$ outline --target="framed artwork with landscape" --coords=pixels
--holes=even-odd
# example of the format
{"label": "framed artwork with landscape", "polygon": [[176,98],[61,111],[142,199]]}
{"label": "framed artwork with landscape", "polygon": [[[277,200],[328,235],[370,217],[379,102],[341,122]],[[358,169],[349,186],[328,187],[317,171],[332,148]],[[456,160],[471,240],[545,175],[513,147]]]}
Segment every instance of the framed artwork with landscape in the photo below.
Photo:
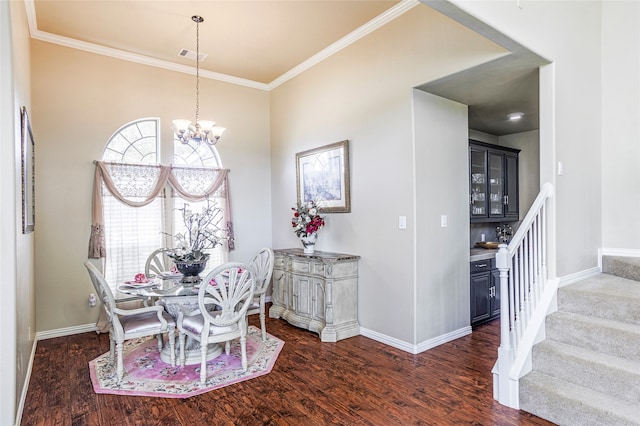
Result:
{"label": "framed artwork with landscape", "polygon": [[296,154],[296,171],[298,204],[301,205],[310,201],[316,201],[324,213],[335,213],[350,212],[350,206],[349,151],[348,140],[339,142],[302,152]]}
{"label": "framed artwork with landscape", "polygon": [[22,182],[22,233],[26,234],[34,231],[35,221],[35,170],[34,141],[29,118],[26,107],[21,107],[21,148]]}

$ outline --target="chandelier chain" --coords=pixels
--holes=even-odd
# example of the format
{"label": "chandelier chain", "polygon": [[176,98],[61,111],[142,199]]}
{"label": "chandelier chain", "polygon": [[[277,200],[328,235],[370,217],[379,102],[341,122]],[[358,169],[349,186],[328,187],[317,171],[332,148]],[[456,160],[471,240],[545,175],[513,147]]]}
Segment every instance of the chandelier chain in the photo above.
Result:
{"label": "chandelier chain", "polygon": [[199,24],[200,20],[198,19],[196,22],[196,36],[197,40],[196,45],[197,50],[196,55],[196,102],[195,121],[196,125],[198,123],[199,115]]}
{"label": "chandelier chain", "polygon": [[226,129],[224,127],[216,126],[216,122],[209,120],[204,120],[201,124],[199,121],[199,101],[200,53],[200,41],[199,24],[205,20],[199,15],[195,15],[191,17],[192,21],[196,22],[196,87],[195,124],[188,120],[180,119],[173,120],[173,129],[176,137],[182,144],[198,144],[205,142],[211,145],[215,145]]}

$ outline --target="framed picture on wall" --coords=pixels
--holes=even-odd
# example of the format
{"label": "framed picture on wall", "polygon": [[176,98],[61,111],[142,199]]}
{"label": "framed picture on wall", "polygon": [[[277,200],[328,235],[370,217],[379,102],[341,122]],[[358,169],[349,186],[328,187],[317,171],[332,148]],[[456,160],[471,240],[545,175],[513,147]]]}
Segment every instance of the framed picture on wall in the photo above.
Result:
{"label": "framed picture on wall", "polygon": [[350,212],[350,190],[349,151],[348,140],[339,142],[302,152],[296,154],[296,164],[297,196],[299,205],[311,201],[316,201],[325,213],[335,213]]}
{"label": "framed picture on wall", "polygon": [[26,108],[24,105],[21,109],[21,127],[22,181],[22,233],[26,234],[34,231],[35,223],[35,168],[34,141],[30,122]]}

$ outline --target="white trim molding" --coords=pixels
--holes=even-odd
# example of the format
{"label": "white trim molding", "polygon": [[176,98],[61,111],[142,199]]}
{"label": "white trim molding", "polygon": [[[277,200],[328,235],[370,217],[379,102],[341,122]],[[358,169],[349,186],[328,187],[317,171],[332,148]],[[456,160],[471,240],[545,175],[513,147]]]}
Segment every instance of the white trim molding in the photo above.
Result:
{"label": "white trim molding", "polygon": [[15,424],[18,426],[20,425],[25,403],[29,387],[31,375],[37,347],[37,339],[34,339],[31,352],[26,374],[25,379],[18,403],[17,411],[16,416],[16,420]]}
{"label": "white trim molding", "polygon": [[460,329],[433,338],[415,345],[406,342],[365,328],[360,327],[360,335],[370,338],[379,342],[412,354],[417,354],[465,336],[471,334],[472,330],[470,326],[467,326]]}
{"label": "white trim molding", "polygon": [[601,266],[598,266],[571,274],[560,277],[559,280],[558,287],[563,287],[591,277],[596,275],[602,272]]}
{"label": "white trim molding", "polygon": [[36,337],[36,341],[43,340],[52,338],[61,337],[84,333],[89,332],[97,332],[97,328],[95,323],[88,324],[82,325],[51,330],[39,332],[37,332]]}
{"label": "white trim molding", "polygon": [[601,248],[599,251],[599,260],[603,256],[610,256],[631,257],[640,257],[640,249],[631,249],[609,248]]}

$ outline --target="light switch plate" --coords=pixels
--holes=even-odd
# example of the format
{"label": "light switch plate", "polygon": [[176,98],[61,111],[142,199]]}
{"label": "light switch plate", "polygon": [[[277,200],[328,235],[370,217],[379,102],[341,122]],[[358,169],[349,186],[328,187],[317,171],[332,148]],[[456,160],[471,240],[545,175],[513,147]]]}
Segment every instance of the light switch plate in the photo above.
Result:
{"label": "light switch plate", "polygon": [[403,229],[401,230],[407,229],[406,218],[406,216],[399,216],[399,220],[398,225],[399,229]]}
{"label": "light switch plate", "polygon": [[447,215],[441,215],[441,227],[447,227],[448,223]]}

